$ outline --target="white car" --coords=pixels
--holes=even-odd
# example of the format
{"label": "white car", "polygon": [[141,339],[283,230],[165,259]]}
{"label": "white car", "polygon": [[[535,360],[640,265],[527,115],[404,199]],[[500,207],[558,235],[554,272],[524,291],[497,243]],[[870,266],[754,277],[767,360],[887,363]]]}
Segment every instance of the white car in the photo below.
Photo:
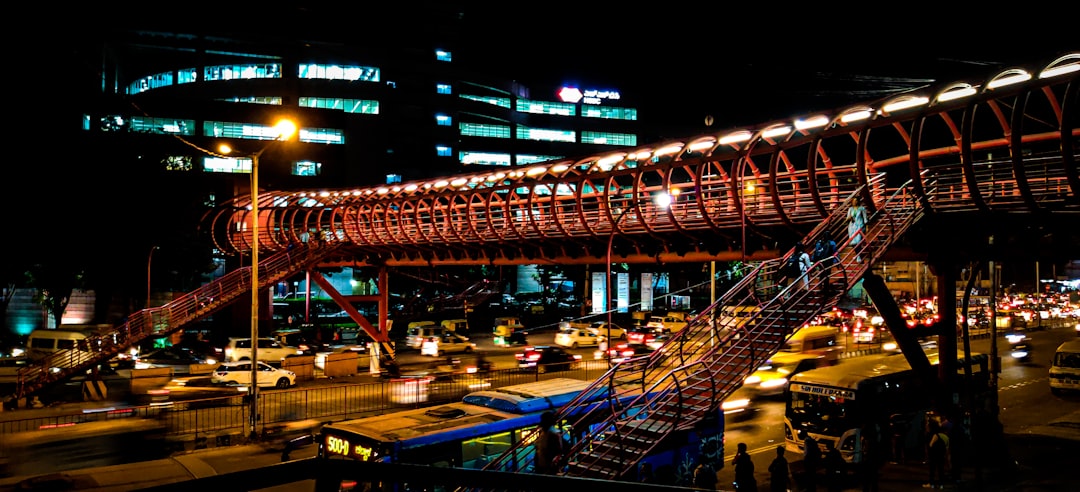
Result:
{"label": "white car", "polygon": [[590,329],[572,328],[563,328],[555,335],[554,342],[556,345],[573,348],[592,346],[598,346],[601,337]]}
{"label": "white car", "polygon": [[469,339],[455,333],[446,332],[439,336],[428,337],[423,342],[420,348],[421,355],[425,355],[437,357],[449,353],[470,353],[476,349],[476,344],[469,341]]}
{"label": "white car", "polygon": [[[259,338],[257,341],[257,356],[260,361],[266,361],[277,364],[287,357],[295,355],[300,355],[300,350],[295,347],[289,347],[284,345],[279,341],[272,338]],[[230,338],[224,350],[225,360],[230,362],[239,361],[247,361],[251,359],[251,338]]]}
{"label": "white car", "polygon": [[[211,381],[216,384],[250,385],[252,368],[250,361],[241,361],[239,362],[226,362],[219,365],[212,374]],[[257,383],[259,387],[273,387],[284,389],[295,385],[296,375],[293,371],[277,368],[260,361],[257,368]]]}
{"label": "white car", "polygon": [[[606,338],[608,335],[608,323],[605,321],[597,321],[592,323],[592,324],[588,329],[599,337]],[[620,326],[614,323],[611,323],[610,328],[610,336],[612,339],[619,340],[626,338],[626,330]]]}

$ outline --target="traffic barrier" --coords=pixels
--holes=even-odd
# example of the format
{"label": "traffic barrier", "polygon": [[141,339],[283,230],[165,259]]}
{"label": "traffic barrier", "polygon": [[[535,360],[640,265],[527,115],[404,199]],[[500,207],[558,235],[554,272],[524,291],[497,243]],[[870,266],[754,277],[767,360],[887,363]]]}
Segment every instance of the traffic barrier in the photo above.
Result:
{"label": "traffic barrier", "polygon": [[300,356],[292,356],[282,359],[281,368],[294,372],[298,380],[312,380],[316,377],[314,372],[315,356],[310,356],[302,355]]}
{"label": "traffic barrier", "polygon": [[349,376],[358,374],[359,354],[351,352],[342,352],[344,353],[328,354],[325,359],[323,372],[325,376],[330,377]]}
{"label": "traffic barrier", "polygon": [[106,399],[107,395],[107,387],[104,381],[100,380],[92,380],[90,381],[84,381],[82,387],[82,393],[84,401],[102,401]]}

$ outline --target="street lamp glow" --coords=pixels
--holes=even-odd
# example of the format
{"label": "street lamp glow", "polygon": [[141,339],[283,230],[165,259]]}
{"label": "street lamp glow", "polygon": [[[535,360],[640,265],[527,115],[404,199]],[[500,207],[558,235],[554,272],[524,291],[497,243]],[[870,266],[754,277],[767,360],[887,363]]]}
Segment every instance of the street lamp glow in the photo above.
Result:
{"label": "street lamp glow", "polygon": [[[247,155],[251,160],[251,176],[250,180],[251,208],[251,314],[250,332],[251,352],[251,369],[249,391],[249,430],[251,439],[257,438],[258,380],[258,346],[259,330],[258,326],[259,304],[259,217],[258,165],[260,156],[270,147],[278,142],[290,139],[297,131],[297,125],[289,119],[278,120],[271,132],[273,140],[254,153]],[[229,154],[234,151],[228,144],[220,144],[219,151],[223,154]]]}

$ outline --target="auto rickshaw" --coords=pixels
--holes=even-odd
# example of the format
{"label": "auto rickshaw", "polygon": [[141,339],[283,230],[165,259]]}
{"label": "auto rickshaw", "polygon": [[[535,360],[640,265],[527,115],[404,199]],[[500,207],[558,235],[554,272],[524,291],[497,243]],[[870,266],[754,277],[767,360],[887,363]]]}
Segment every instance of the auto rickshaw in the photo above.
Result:
{"label": "auto rickshaw", "polygon": [[494,330],[493,344],[497,346],[504,346],[527,345],[526,334],[522,325],[497,325]]}

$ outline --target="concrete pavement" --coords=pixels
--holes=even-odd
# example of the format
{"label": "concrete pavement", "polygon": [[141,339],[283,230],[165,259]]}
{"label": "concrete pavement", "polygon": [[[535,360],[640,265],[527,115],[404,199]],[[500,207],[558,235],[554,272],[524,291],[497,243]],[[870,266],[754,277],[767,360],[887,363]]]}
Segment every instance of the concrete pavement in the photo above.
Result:
{"label": "concrete pavement", "polygon": [[[1062,418],[1031,429],[1024,433],[1004,434],[1002,449],[982,449],[983,460],[967,459],[963,464],[959,481],[945,485],[941,490],[992,492],[1053,492],[1080,491],[1080,409]],[[906,492],[920,490],[933,490],[923,485],[928,482],[929,472],[925,462],[888,463],[881,469],[876,488],[865,488],[859,477],[849,474],[840,489],[844,492],[870,490],[881,492]],[[759,491],[770,491],[768,466],[775,454],[771,447],[752,455]],[[718,472],[719,490],[733,491],[734,471],[729,458],[723,469]],[[802,458],[789,455],[786,456],[796,469],[801,465],[793,463]],[[817,490],[826,491],[822,477],[819,477]],[[728,441],[727,445],[734,449],[735,443]]]}

